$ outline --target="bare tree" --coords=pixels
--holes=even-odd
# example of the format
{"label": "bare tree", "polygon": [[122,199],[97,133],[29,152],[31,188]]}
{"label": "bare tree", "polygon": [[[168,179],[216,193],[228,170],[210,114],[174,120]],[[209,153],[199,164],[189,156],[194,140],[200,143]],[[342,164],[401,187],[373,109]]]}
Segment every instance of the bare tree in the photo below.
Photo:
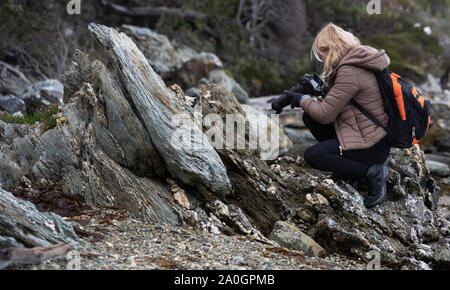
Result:
{"label": "bare tree", "polygon": [[297,0],[240,0],[239,2],[235,19],[240,29],[242,35],[248,37],[250,45],[258,49],[263,53],[267,54],[271,54],[289,51],[288,55],[291,56],[297,51],[301,51],[304,36],[307,32],[306,13],[305,2]]}
{"label": "bare tree", "polygon": [[300,8],[305,4],[301,1],[281,0],[240,0],[238,6],[236,17],[236,21],[242,33],[247,35],[251,46],[256,47],[263,52],[278,52],[282,44],[277,43],[280,37],[295,37],[295,29],[301,30],[307,28],[304,26],[297,27],[299,20],[304,22],[304,14]]}
{"label": "bare tree", "polygon": [[261,50],[266,49],[267,41],[266,41],[273,33],[267,25],[276,15],[275,11],[276,7],[276,2],[273,0],[240,0],[236,17],[236,21],[242,32],[247,33],[252,47],[258,45]]}

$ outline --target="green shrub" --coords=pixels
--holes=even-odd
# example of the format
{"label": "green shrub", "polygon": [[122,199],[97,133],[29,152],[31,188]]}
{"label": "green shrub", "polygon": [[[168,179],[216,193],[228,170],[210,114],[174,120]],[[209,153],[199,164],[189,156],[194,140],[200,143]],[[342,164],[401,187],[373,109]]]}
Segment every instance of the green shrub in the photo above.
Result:
{"label": "green shrub", "polygon": [[52,129],[56,127],[56,119],[52,116],[58,112],[58,106],[54,106],[50,107],[34,113],[32,114],[25,114],[21,117],[18,116],[16,117],[9,113],[4,112],[0,112],[0,120],[6,123],[25,124],[32,125],[40,121],[43,125],[43,130],[44,132],[48,130]]}

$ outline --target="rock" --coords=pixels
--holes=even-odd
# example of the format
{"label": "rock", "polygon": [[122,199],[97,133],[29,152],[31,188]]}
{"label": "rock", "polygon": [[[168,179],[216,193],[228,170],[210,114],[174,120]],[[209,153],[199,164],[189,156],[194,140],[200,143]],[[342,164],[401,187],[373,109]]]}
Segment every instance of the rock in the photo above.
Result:
{"label": "rock", "polygon": [[[277,118],[269,118],[263,113],[258,111],[252,107],[248,105],[242,105],[242,107],[245,112],[251,128],[252,128],[253,132],[258,139],[261,152],[261,157],[265,160],[271,160],[275,159],[279,156],[285,154],[293,147],[292,142],[289,138],[279,126]],[[278,130],[278,138],[272,140],[271,134],[274,134],[274,129]],[[264,136],[260,135],[263,131]]]}
{"label": "rock", "polygon": [[445,89],[443,92],[442,101],[445,102],[449,103],[450,101],[450,90]]}
{"label": "rock", "polygon": [[92,60],[80,51],[76,49],[73,63],[64,71],[63,78],[66,93],[70,96],[81,98],[85,113],[82,119],[92,121],[96,137],[104,152],[116,162],[129,169],[139,176],[163,176],[165,172],[165,167],[163,162],[152,143],[150,136],[133,111],[122,90],[118,88],[118,84],[113,80],[113,76],[103,63],[97,60]]}
{"label": "rock", "polygon": [[256,239],[270,243],[256,228],[255,229],[246,216],[239,207],[232,205],[227,205],[219,200],[212,201],[214,202],[209,202],[205,207],[218,218],[223,221],[231,227],[235,229],[236,232],[243,234]]}
{"label": "rock", "polygon": [[120,30],[133,39],[133,40],[143,53],[154,70],[163,78],[165,78],[169,76],[175,68],[183,66],[181,65],[192,58],[198,55],[198,53],[186,46],[171,43],[170,41],[165,35],[159,34],[147,28],[128,25],[122,25]]}
{"label": "rock", "polygon": [[440,162],[448,165],[449,167],[450,165],[450,157],[434,154],[425,154],[426,158],[426,160],[430,160]]}
{"label": "rock", "polygon": [[436,121],[439,119],[450,120],[450,102],[433,101],[431,103],[431,113],[433,120],[437,120]]}
{"label": "rock", "polygon": [[32,114],[36,110],[41,107],[47,107],[53,105],[63,105],[63,98],[64,88],[62,84],[59,80],[51,79],[43,81],[37,82],[26,88],[20,96],[21,99],[26,103],[27,113]]}
{"label": "rock", "polygon": [[437,161],[427,160],[426,163],[429,170],[431,174],[437,176],[442,177],[446,177],[450,175],[450,169],[448,165]]}
{"label": "rock", "polygon": [[316,140],[309,131],[302,130],[298,129],[284,127],[284,131],[289,138],[292,142],[293,144],[289,151],[288,151],[286,155],[296,158],[299,156],[303,156],[306,149],[315,144],[317,144]]}
{"label": "rock", "polygon": [[27,247],[48,246],[61,242],[76,245],[78,238],[73,229],[70,223],[65,221],[58,215],[51,213],[42,213],[38,212],[35,206],[29,202],[15,198],[12,194],[0,188],[0,231],[3,241],[8,240],[8,243],[16,246],[22,244]]}
{"label": "rock", "polygon": [[200,96],[200,92],[198,88],[194,87],[188,89],[184,92],[186,96],[189,96],[197,98]]}
{"label": "rock", "polygon": [[444,135],[446,136],[441,136],[436,139],[436,143],[434,144],[437,146],[437,150],[443,152],[450,152],[450,136],[448,135]]}
{"label": "rock", "polygon": [[176,79],[185,87],[191,87],[197,85],[201,78],[207,76],[209,72],[213,70],[222,69],[223,65],[219,58],[215,54],[203,52],[197,55],[196,55],[187,61],[182,64],[180,68],[178,68],[174,74],[176,74]]}
{"label": "rock", "polygon": [[232,92],[241,103],[247,103],[249,98],[247,92],[233,79],[226,74],[223,70],[223,64],[217,56],[211,53],[202,52],[198,53],[188,47],[170,42],[166,36],[157,33],[147,28],[138,27],[124,24],[120,30],[132,38],[143,53],[154,70],[167,82],[174,82],[179,84],[185,89],[203,84],[214,83],[224,86]]}
{"label": "rock", "polygon": [[433,96],[436,94],[442,93],[442,88],[440,85],[440,84],[439,80],[432,75],[428,73],[427,77],[427,81],[423,84],[420,87],[426,95],[429,94]]}
{"label": "rock", "polygon": [[[210,138],[213,126],[205,122],[206,116],[213,116],[218,123],[226,124],[227,115],[248,117],[246,111],[231,91],[204,78],[206,85],[194,85],[199,89],[190,96],[177,85],[166,86],[141,53],[127,36],[107,27],[91,24],[90,29],[99,45],[95,60],[76,50],[73,62],[64,73],[64,105],[57,117],[57,128],[43,132],[39,126],[0,123],[0,183],[6,188],[20,184],[33,185],[44,178],[60,187],[64,193],[82,196],[88,205],[117,207],[128,210],[133,216],[145,221],[175,225],[187,225],[212,233],[240,234],[271,244],[276,243],[267,239],[278,221],[286,221],[319,244],[326,253],[340,253],[367,261],[367,253],[374,250],[380,253],[381,263],[394,268],[406,267],[415,269],[444,264],[446,254],[438,252],[438,242],[450,234],[449,221],[437,213],[440,191],[435,179],[431,177],[423,153],[418,145],[406,150],[392,149],[389,160],[390,172],[387,201],[372,209],[366,209],[363,200],[367,193],[363,185],[350,181],[333,181],[325,173],[309,168],[302,158],[282,157],[268,163],[261,159],[261,148],[250,148],[250,141],[256,134],[248,125],[241,134],[233,128],[229,136],[226,132],[230,127],[215,132],[214,139]],[[185,132],[193,130],[209,147],[200,152],[179,147],[170,142],[172,133],[181,128]],[[243,146],[217,147],[215,141],[226,138],[242,141]],[[187,130],[182,124],[174,125],[171,121],[181,114],[185,117]],[[12,240],[0,231],[0,241],[23,243],[18,239]],[[295,234],[307,245],[310,241],[296,230]],[[174,67],[179,68],[197,54],[193,54]],[[439,110],[441,116],[447,116],[445,110]],[[143,34],[142,46],[147,42]],[[286,239],[293,244],[297,239]]]}
{"label": "rock", "polygon": [[[158,154],[151,149],[151,142],[140,122],[133,117],[125,99],[120,99],[121,94],[117,91],[112,91],[115,95],[105,101],[106,105],[97,99],[99,95],[110,96],[111,92],[107,90],[107,77],[96,83],[96,90],[88,83],[84,84],[77,95],[72,96],[72,102],[64,105],[62,115],[66,121],[55,128],[42,133],[39,127],[33,128],[26,125],[0,123],[0,138],[2,145],[0,149],[0,182],[3,188],[19,185],[22,176],[26,177],[34,184],[44,178],[62,186],[65,193],[82,196],[88,205],[102,206],[109,205],[127,209],[131,214],[142,219],[171,224],[178,224],[179,220],[173,205],[163,202],[164,199],[171,199],[171,194],[165,186],[156,180],[149,179],[152,164],[157,164]],[[111,138],[113,146],[107,151],[107,138]],[[109,118],[109,125],[104,125],[105,113]],[[115,152],[119,152],[117,162],[113,160]],[[147,177],[136,176],[131,170],[135,171]],[[162,161],[159,167],[158,171],[165,170]],[[117,88],[117,83],[111,86]],[[131,134],[141,134],[136,137]],[[111,158],[104,152],[109,152]],[[101,134],[103,129],[106,134]],[[114,114],[122,114],[120,117]],[[96,133],[96,125],[99,129]]]}
{"label": "rock", "polygon": [[438,242],[435,246],[435,250],[433,258],[435,264],[437,268],[446,269],[450,268],[450,239],[448,238]]}
{"label": "rock", "polygon": [[412,258],[406,258],[402,260],[402,265],[401,270],[432,270],[429,266],[429,265],[422,261]]}
{"label": "rock", "polygon": [[13,248],[22,248],[25,246],[22,244],[17,242],[14,238],[10,237],[4,237],[0,236],[0,249]]}
{"label": "rock", "polygon": [[22,93],[25,87],[29,86],[33,80],[28,75],[25,79],[14,73],[10,73],[5,77],[1,77],[0,80],[0,95],[9,95],[20,96]]}
{"label": "rock", "polygon": [[[264,160],[261,160],[261,155],[257,146],[250,148],[250,140],[257,139],[248,125],[244,127],[244,134],[238,134],[239,130],[235,129],[234,122],[229,122],[231,128],[227,128],[227,117],[233,116],[246,118],[246,113],[234,95],[225,87],[214,84],[208,84],[200,87],[200,95],[195,105],[201,108],[194,109],[204,116],[214,116],[214,120],[219,124],[225,124],[225,130],[214,131],[207,122],[203,122],[203,131],[211,137],[215,134],[215,140],[225,140],[231,138],[238,141],[233,146],[224,146],[216,149],[227,168],[227,172],[233,187],[233,193],[222,200],[227,206],[232,205],[240,208],[250,223],[265,236],[269,234],[275,222],[281,220],[287,216],[288,208],[286,204],[293,197],[287,194],[280,197],[278,188],[284,188],[285,184],[278,175],[273,172]],[[202,198],[208,201],[216,200],[215,196],[203,195]],[[235,147],[239,141],[245,149],[240,149]],[[276,194],[272,193],[271,188],[275,188]]]}
{"label": "rock", "polygon": [[270,239],[275,241],[281,245],[281,246],[296,250],[302,251],[309,256],[318,257],[322,257],[326,255],[325,250],[317,243],[311,238],[305,234],[298,228],[286,222],[278,221],[274,226],[273,230],[269,236]]}
{"label": "rock", "polygon": [[243,104],[247,104],[249,100],[249,98],[248,94],[234,79],[230,77],[222,70],[219,70],[215,69],[217,70],[212,70],[208,73],[207,82],[211,82],[220,85],[224,86],[232,92],[236,97],[239,102]]}
{"label": "rock", "polygon": [[25,102],[21,99],[20,98],[13,95],[7,95],[3,96],[0,96],[0,111],[3,111],[11,113],[19,112],[25,112],[26,110]]}
{"label": "rock", "polygon": [[[419,146],[415,145],[410,149],[402,149],[392,148],[388,163],[391,170],[390,178],[388,182],[388,200],[373,209],[366,209],[363,202],[367,190],[357,182],[352,183],[341,181],[336,182],[326,177],[323,173],[310,169],[301,169],[304,165],[301,159],[294,164],[282,162],[279,173],[285,180],[292,179],[291,184],[299,184],[304,176],[311,179],[314,175],[318,180],[319,186],[307,188],[298,193],[303,206],[297,208],[290,220],[307,235],[316,241],[328,252],[336,252],[358,257],[368,262],[366,253],[375,250],[380,253],[381,263],[396,268],[400,268],[405,265],[415,268],[428,263],[432,265],[436,262],[433,257],[434,253],[430,246],[449,230],[449,222],[439,217],[436,213],[439,201],[440,190],[434,179],[429,176],[424,155]],[[427,252],[421,251],[412,252],[411,247],[422,248],[430,248]],[[419,262],[414,264],[409,259],[413,259]]]}
{"label": "rock", "polygon": [[[162,80],[153,70],[143,55],[129,37],[122,33],[120,35],[116,30],[100,25],[90,24],[89,29],[104,49],[104,53],[110,58],[116,73],[120,78],[124,88],[128,91],[128,96],[135,107],[135,112],[149,133],[154,145],[165,162],[168,170],[172,175],[184,183],[206,188],[211,191],[225,196],[231,192],[231,186],[224,165],[204,134],[193,122],[189,117],[183,120],[182,110],[179,105],[180,101],[174,92],[167,88]],[[184,142],[191,143],[181,145],[173,139],[181,136],[192,136],[193,139],[189,140],[185,137]]]}

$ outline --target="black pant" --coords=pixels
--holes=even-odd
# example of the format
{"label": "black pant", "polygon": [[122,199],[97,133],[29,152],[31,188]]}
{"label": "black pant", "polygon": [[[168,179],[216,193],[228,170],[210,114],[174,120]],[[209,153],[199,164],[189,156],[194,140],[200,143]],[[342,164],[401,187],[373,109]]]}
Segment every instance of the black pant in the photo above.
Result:
{"label": "black pant", "polygon": [[343,150],[340,156],[339,144],[333,123],[323,125],[315,121],[308,115],[304,112],[303,117],[304,124],[308,127],[312,134],[319,143],[312,146],[307,149],[304,154],[304,158],[306,163],[313,168],[325,171],[331,171],[340,175],[357,179],[364,178],[370,165],[376,163],[380,164],[385,162],[389,156],[390,148],[385,137],[373,146],[367,149],[351,150]]}

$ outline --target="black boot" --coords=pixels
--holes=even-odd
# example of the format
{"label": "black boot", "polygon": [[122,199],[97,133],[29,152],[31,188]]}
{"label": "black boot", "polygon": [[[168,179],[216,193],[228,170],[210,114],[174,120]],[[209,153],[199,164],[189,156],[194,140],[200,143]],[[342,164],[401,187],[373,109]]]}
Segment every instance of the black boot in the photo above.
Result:
{"label": "black boot", "polygon": [[370,208],[383,202],[386,196],[386,183],[389,177],[390,172],[388,167],[384,164],[374,164],[370,166],[366,175],[368,183],[368,187],[369,195],[364,199],[364,203],[367,208]]}

